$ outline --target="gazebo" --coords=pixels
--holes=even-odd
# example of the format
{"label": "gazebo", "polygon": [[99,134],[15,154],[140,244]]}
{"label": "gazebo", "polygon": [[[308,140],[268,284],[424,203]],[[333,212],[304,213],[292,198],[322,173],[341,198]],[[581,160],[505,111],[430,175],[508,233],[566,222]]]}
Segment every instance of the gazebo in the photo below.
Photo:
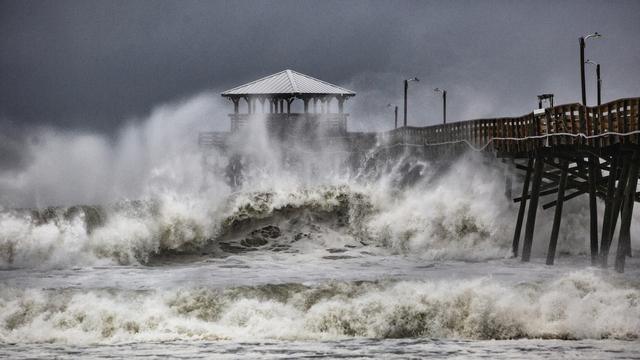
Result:
{"label": "gazebo", "polygon": [[[326,133],[346,133],[348,114],[344,113],[344,103],[347,98],[355,96],[354,92],[346,89],[292,70],[285,70],[223,92],[222,96],[232,101],[234,106],[234,112],[229,114],[231,121],[231,131],[235,132],[244,126],[250,121],[262,119],[266,120],[268,130],[281,134],[294,132],[307,133],[311,130],[321,129]],[[292,111],[292,105],[297,99],[302,101],[303,112],[296,113]],[[241,103],[246,104],[246,112],[240,113]],[[337,108],[331,105],[337,102]]]}

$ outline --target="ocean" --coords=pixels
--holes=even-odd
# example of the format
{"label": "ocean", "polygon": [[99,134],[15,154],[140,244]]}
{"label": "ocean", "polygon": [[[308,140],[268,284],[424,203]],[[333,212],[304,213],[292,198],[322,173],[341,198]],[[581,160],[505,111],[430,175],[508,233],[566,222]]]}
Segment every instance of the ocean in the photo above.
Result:
{"label": "ocean", "polygon": [[242,178],[230,186],[226,154],[214,152],[205,163],[198,154],[174,149],[158,164],[144,168],[145,177],[127,175],[118,180],[134,189],[134,195],[118,196],[104,190],[102,199],[77,197],[83,181],[65,189],[63,181],[29,191],[29,184],[13,192],[24,198],[37,192],[39,201],[21,206],[4,205],[0,213],[0,358],[206,358],[225,359],[248,358],[287,359],[308,358],[434,358],[547,359],[551,358],[620,359],[640,358],[640,306],[639,215],[632,224],[634,256],[628,260],[625,274],[590,266],[587,200],[580,198],[566,204],[555,266],[543,264],[553,213],[542,212],[537,222],[532,262],[524,263],[510,253],[517,206],[504,196],[505,176],[513,176],[515,193],[520,182],[505,164],[489,156],[470,153],[449,164],[437,164],[402,153],[390,161],[346,169],[333,153],[302,155],[294,161],[266,142],[246,141]]}

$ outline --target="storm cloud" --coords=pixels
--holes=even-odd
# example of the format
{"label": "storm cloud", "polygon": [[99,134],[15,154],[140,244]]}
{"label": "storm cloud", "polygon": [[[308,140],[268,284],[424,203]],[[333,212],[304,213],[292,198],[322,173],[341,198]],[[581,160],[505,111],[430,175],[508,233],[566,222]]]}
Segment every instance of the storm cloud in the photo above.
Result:
{"label": "storm cloud", "polygon": [[[348,87],[359,94],[349,105],[354,129],[388,129],[392,124],[386,103],[402,103],[402,78],[417,76],[422,80],[410,86],[410,125],[426,125],[440,121],[440,99],[432,90],[435,86],[448,89],[449,120],[525,114],[535,106],[537,93],[550,92],[556,94],[556,104],[579,100],[578,37],[598,30],[605,37],[587,44],[587,57],[603,64],[604,101],[640,94],[640,1],[216,1],[4,1],[0,2],[0,117],[8,128],[45,125],[65,129],[78,129],[110,133],[132,119],[149,113],[154,106],[206,91],[219,91],[288,68]],[[593,70],[588,68],[590,102],[595,102]],[[223,122],[226,114],[217,114]]]}

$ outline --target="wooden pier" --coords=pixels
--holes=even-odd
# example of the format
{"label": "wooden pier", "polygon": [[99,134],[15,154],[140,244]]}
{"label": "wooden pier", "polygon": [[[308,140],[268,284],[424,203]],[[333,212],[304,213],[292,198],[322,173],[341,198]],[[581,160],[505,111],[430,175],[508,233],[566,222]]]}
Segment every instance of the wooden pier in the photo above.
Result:
{"label": "wooden pier", "polygon": [[[554,208],[554,221],[548,246],[547,265],[554,263],[564,203],[584,195],[589,197],[590,219],[590,251],[592,264],[606,266],[615,231],[619,227],[618,244],[615,254],[615,270],[624,272],[625,258],[631,255],[631,226],[634,203],[640,201],[640,194],[637,188],[640,169],[640,98],[625,98],[594,107],[572,104],[554,106],[517,117],[471,120],[424,127],[404,127],[381,133],[354,133],[346,131],[348,114],[343,112],[344,100],[356,96],[354,92],[291,70],[285,70],[221,93],[234,103],[234,113],[229,115],[231,132],[200,133],[199,142],[202,147],[228,151],[230,143],[244,142],[242,129],[253,121],[263,121],[269,137],[286,144],[289,151],[294,153],[325,152],[335,149],[346,154],[346,161],[356,166],[367,160],[389,161],[409,148],[418,155],[430,160],[448,159],[469,149],[489,153],[502,158],[524,172],[523,191],[515,200],[519,205],[513,239],[513,254],[525,261],[530,260],[539,203],[544,210]],[[304,111],[299,113],[292,112],[294,100],[303,101]],[[602,219],[598,219],[598,197],[605,205]],[[229,154],[232,169],[240,161],[237,154]],[[246,113],[240,113],[240,99],[246,102]],[[332,100],[337,101],[337,112],[330,112]],[[521,253],[519,244],[524,233]]]}
{"label": "wooden pier", "polygon": [[[511,163],[525,173],[522,193],[514,200],[520,204],[513,238],[513,254],[518,257],[523,227],[524,233],[521,256],[522,261],[530,261],[537,212],[541,200],[543,209],[554,209],[554,219],[547,255],[547,264],[552,265],[554,261],[564,202],[584,195],[589,197],[590,219],[590,251],[592,264],[606,267],[611,245],[619,224],[618,245],[615,254],[615,270],[624,272],[625,258],[631,255],[631,226],[634,203],[640,201],[640,193],[637,188],[640,168],[640,98],[627,98],[594,107],[588,107],[577,104],[567,104],[544,109],[519,117],[475,120],[425,127],[406,127],[379,134],[378,147],[411,146],[420,148],[430,157],[444,156],[464,147],[493,153],[498,157],[511,159]],[[597,198],[602,199],[605,205],[603,219],[598,219]],[[603,227],[599,233],[598,224]]]}

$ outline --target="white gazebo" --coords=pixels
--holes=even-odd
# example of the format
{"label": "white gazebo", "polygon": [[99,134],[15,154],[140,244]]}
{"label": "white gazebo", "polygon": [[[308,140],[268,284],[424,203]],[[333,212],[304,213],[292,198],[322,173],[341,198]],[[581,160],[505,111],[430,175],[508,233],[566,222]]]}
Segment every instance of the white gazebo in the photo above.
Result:
{"label": "white gazebo", "polygon": [[[285,70],[223,92],[222,96],[231,100],[234,105],[234,113],[230,114],[232,132],[236,131],[252,120],[265,119],[270,130],[281,134],[289,132],[293,129],[305,133],[313,129],[321,129],[326,133],[346,133],[348,114],[344,113],[344,103],[347,98],[355,96],[354,92],[346,89],[292,70]],[[304,112],[292,113],[292,103],[296,100],[302,100]],[[241,99],[246,105],[246,112],[240,113]],[[337,103],[337,112],[331,112],[333,102]]]}

